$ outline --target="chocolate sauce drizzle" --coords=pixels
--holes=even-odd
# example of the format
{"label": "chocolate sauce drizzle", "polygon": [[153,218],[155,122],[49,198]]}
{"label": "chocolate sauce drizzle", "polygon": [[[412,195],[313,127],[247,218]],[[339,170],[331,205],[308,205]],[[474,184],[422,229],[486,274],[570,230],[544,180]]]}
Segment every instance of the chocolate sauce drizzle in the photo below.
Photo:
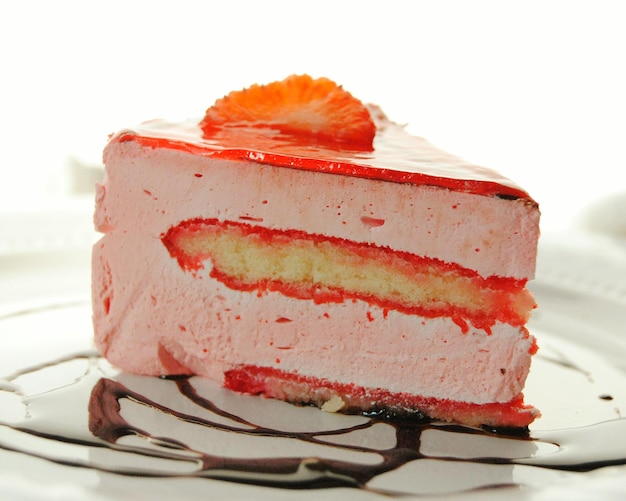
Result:
{"label": "chocolate sauce drizzle", "polygon": [[[188,377],[157,379],[116,373],[95,353],[82,353],[18,372],[0,380],[0,391],[14,396],[23,406],[23,417],[7,422],[0,421],[0,426],[41,439],[41,446],[35,450],[23,448],[19,442],[0,438],[0,448],[26,454],[71,467],[87,468],[130,476],[153,477],[203,477],[278,488],[309,489],[339,487],[352,487],[399,495],[403,492],[389,490],[380,481],[385,474],[430,461],[443,461],[451,465],[477,464],[511,468],[522,465],[545,469],[585,472],[607,466],[626,464],[626,419],[616,419],[581,428],[543,432],[477,429],[420,420],[393,420],[376,417],[330,415],[333,425],[307,431],[293,431],[291,426],[267,426],[267,420],[243,415],[229,408],[228,399],[255,398],[261,413],[269,401],[256,397],[223,394],[226,390],[206,388],[206,382]],[[299,452],[281,455],[264,450],[262,445],[249,453],[231,452],[228,444],[237,440],[261,440],[268,439],[290,442]],[[24,381],[45,380],[50,369],[68,372],[63,384],[30,392],[21,386]],[[49,441],[87,448],[90,452],[87,459],[78,460],[75,455],[46,451]],[[271,401],[298,419],[298,414],[307,410],[286,403]],[[353,438],[361,433],[388,434],[384,441],[359,440]],[[510,475],[505,475],[483,488],[517,484]],[[175,430],[180,427],[191,427],[192,432],[182,438]],[[153,426],[160,419],[173,420],[174,426]],[[502,453],[489,456],[494,447]],[[151,397],[140,390],[149,387]]]}

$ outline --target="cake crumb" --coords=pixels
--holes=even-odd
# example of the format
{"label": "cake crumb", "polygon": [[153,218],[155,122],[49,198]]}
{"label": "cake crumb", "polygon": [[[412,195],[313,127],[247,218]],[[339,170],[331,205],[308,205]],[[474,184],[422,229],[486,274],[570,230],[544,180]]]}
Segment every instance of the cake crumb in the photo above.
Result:
{"label": "cake crumb", "polygon": [[345,407],[345,403],[341,397],[337,395],[334,395],[327,401],[322,405],[321,410],[325,412],[334,413],[339,411]]}

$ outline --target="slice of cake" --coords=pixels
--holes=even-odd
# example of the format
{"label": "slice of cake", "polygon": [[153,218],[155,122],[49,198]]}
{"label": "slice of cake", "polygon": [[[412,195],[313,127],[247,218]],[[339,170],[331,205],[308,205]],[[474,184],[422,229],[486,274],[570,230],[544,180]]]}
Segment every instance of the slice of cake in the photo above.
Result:
{"label": "slice of cake", "polygon": [[283,81],[233,92],[208,109],[203,119],[181,123],[152,121],[113,136],[104,152],[106,177],[97,191],[96,226],[104,235],[93,251],[93,314],[97,347],[110,362],[126,371],[150,375],[196,374],[210,378],[233,390],[315,405],[329,411],[425,414],[434,419],[500,427],[526,427],[539,413],[523,403],[522,391],[537,344],[524,326],[535,304],[525,285],[534,274],[539,220],[538,206],[526,192],[495,172],[466,163],[439,150],[386,119],[378,108],[365,106],[330,80],[294,75]]}

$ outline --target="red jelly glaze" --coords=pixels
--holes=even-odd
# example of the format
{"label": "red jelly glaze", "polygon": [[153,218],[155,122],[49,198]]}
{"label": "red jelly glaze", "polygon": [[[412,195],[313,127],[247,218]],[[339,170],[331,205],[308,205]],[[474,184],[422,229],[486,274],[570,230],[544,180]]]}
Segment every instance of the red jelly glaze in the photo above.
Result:
{"label": "red jelly glaze", "polygon": [[409,134],[401,127],[384,119],[378,118],[373,151],[334,149],[327,144],[312,144],[310,137],[285,134],[269,129],[250,127],[215,128],[209,137],[205,135],[196,121],[173,123],[161,120],[148,121],[132,130],[124,130],[112,138],[111,142],[123,142],[132,141],[148,148],[161,148],[181,151],[200,156],[226,160],[252,161],[282,167],[401,183],[436,186],[476,194],[526,200],[535,205],[534,200],[516,184],[494,171],[465,162],[436,148],[423,139]]}
{"label": "red jelly glaze", "polygon": [[242,393],[272,397],[281,392],[280,388],[272,386],[293,383],[313,393],[317,389],[329,389],[340,395],[347,401],[351,399],[368,401],[373,407],[359,411],[371,411],[396,407],[418,411],[434,419],[466,423],[472,425],[489,425],[501,427],[522,428],[527,426],[540,415],[536,409],[523,403],[523,394],[509,402],[503,403],[498,402],[481,404],[402,393],[396,393],[378,388],[366,388],[352,384],[339,383],[273,368],[247,365],[224,372],[224,387]]}

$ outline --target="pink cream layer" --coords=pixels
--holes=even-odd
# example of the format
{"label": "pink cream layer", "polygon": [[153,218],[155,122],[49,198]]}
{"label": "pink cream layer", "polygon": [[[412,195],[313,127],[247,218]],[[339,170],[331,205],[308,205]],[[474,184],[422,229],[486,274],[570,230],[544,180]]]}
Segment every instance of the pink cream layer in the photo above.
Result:
{"label": "pink cream layer", "polygon": [[157,238],[182,221],[198,218],[216,218],[223,221],[241,221],[278,230],[295,230],[376,245],[456,264],[477,272],[483,277],[498,276],[526,280],[534,276],[539,216],[536,204],[524,198],[512,200],[493,196],[459,192],[436,186],[393,182],[280,167],[249,160],[233,160],[196,155],[181,148],[159,148],[144,145],[141,136],[124,136],[113,140],[105,150],[106,180],[98,189],[95,219],[96,227],[101,232],[131,232],[138,237]]}

